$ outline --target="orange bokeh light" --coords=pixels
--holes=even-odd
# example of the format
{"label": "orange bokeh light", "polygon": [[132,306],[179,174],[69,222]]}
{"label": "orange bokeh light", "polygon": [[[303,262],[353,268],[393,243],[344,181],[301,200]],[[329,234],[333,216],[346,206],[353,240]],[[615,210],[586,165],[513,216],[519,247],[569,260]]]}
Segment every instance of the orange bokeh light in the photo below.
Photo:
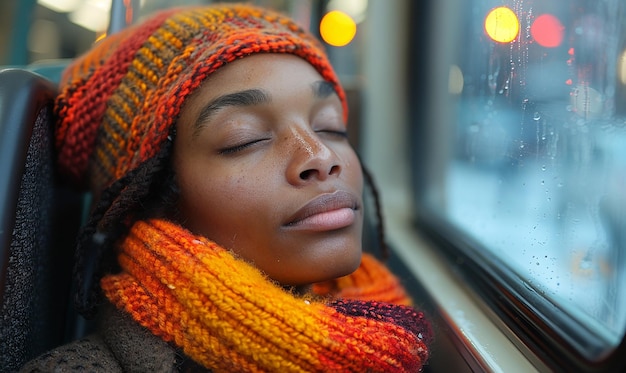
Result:
{"label": "orange bokeh light", "polygon": [[322,19],[320,25],[320,34],[323,40],[330,45],[340,47],[349,44],[353,39],[356,33],[356,23],[348,14],[335,10],[326,14]]}
{"label": "orange bokeh light", "polygon": [[535,19],[531,26],[530,31],[531,35],[536,42],[543,47],[552,48],[557,47],[562,43],[564,35],[564,27],[561,23],[558,18],[550,14],[543,14]]}
{"label": "orange bokeh light", "polygon": [[491,10],[486,16],[484,24],[485,31],[490,38],[496,42],[505,43],[513,41],[517,36],[519,32],[519,21],[515,13],[509,7],[498,7]]}

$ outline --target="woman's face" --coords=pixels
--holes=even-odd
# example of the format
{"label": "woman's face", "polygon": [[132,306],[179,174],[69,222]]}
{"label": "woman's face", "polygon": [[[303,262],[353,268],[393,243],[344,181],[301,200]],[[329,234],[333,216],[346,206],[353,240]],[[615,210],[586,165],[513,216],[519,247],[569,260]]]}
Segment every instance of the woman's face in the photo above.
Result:
{"label": "woman's face", "polygon": [[263,271],[271,278],[284,285],[299,286],[347,275],[359,266],[361,255],[361,235],[363,219],[363,177],[358,158],[347,140],[341,102],[329,84],[304,60],[292,55],[276,54],[256,54],[228,64],[209,77],[184,105],[177,126],[173,163],[180,192],[180,222],[193,232],[202,235],[231,250]]}

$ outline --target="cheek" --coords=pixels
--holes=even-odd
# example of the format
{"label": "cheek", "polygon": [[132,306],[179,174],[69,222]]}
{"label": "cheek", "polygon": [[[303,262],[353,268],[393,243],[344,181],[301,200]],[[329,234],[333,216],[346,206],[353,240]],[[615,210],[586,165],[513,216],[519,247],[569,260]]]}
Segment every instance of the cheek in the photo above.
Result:
{"label": "cheek", "polygon": [[240,200],[245,194],[245,185],[243,176],[233,176],[225,177],[208,173],[197,173],[191,177],[182,174],[179,178],[181,201],[183,205],[185,216],[192,217],[196,216],[205,218],[215,215],[223,214],[231,209],[230,205],[233,200]]}
{"label": "cheek", "polygon": [[273,196],[267,195],[275,188],[267,188],[271,178],[266,175],[239,168],[230,169],[228,173],[222,173],[214,167],[212,172],[186,172],[182,169],[179,178],[181,220],[186,227],[213,240],[220,241],[220,237],[230,237],[234,233],[245,231],[252,227],[250,219],[264,210],[269,210],[271,206],[263,203],[263,201],[274,200]]}
{"label": "cheek", "polygon": [[364,185],[364,181],[363,174],[360,161],[354,150],[351,148],[342,152],[342,157],[344,161],[346,177],[351,186],[357,190],[362,193]]}

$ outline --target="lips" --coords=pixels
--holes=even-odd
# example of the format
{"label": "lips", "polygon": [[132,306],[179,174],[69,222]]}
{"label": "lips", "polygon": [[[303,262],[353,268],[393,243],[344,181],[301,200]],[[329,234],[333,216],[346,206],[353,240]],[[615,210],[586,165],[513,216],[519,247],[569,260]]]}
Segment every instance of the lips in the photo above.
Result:
{"label": "lips", "polygon": [[297,211],[293,216],[289,218],[285,228],[314,231],[327,231],[339,229],[346,227],[352,224],[356,217],[356,212],[359,208],[359,201],[353,194],[343,191],[336,191],[332,193],[322,194],[310,201]]}

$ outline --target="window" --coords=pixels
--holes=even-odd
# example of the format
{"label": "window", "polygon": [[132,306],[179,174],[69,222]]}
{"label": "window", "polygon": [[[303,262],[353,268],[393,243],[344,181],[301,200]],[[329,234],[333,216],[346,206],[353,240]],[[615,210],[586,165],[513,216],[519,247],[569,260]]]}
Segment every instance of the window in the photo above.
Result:
{"label": "window", "polygon": [[464,276],[477,284],[479,290],[541,358],[560,368],[577,360],[588,366],[608,363],[623,340],[626,329],[626,220],[626,3],[619,0],[526,1],[518,0],[448,1],[433,7],[428,39],[431,77],[426,85],[430,99],[418,98],[415,102],[414,120],[415,152],[416,192],[421,226],[454,247],[449,253],[463,264]]}

